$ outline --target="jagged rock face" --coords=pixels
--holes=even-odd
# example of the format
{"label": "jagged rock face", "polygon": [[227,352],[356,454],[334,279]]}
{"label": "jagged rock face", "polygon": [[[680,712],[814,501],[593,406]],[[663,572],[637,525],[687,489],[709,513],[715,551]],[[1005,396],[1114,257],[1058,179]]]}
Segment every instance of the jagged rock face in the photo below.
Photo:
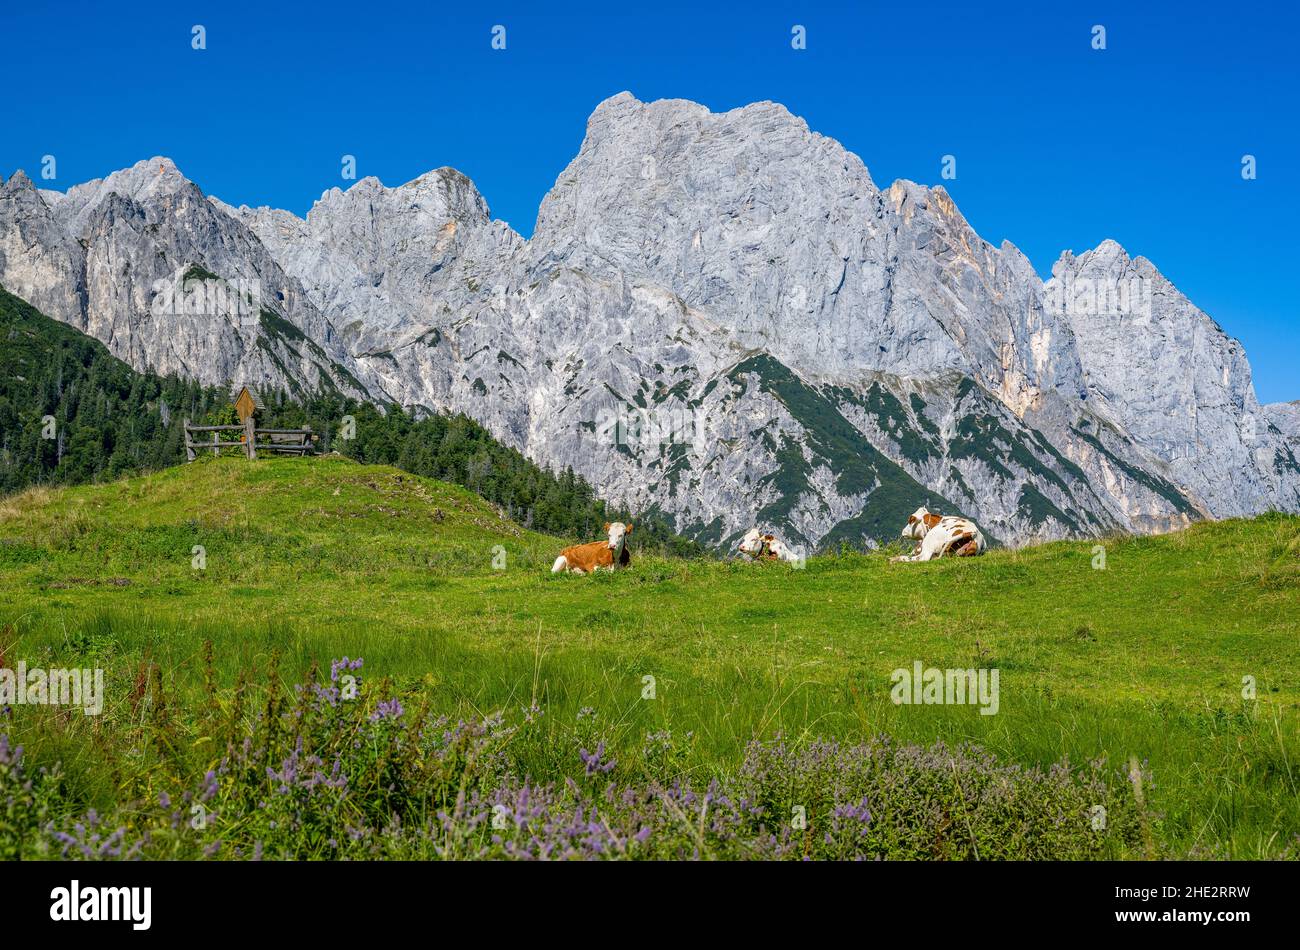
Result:
{"label": "jagged rock face", "polygon": [[1116,242],[1109,241],[1077,258],[1068,252],[1056,263],[1046,289],[1049,300],[1068,317],[1076,335],[1092,405],[1123,434],[1168,466],[1168,471],[1212,517],[1252,514],[1268,507],[1294,511],[1300,504],[1300,487],[1294,455],[1255,397],[1244,349],[1167,281],[1146,258],[1130,258]]}
{"label": "jagged rock face", "polygon": [[0,283],[46,314],[86,331],[85,251],[83,247],[56,222],[44,200],[23,172],[19,171],[0,187]]}
{"label": "jagged rock face", "polygon": [[1028,261],[1010,244],[996,250],[976,236],[945,192],[902,181],[880,193],[860,159],[775,104],[764,103],[717,115],[693,103],[670,101],[645,104],[624,93],[602,104],[591,118],[582,148],[543,202],[531,251],[535,263],[560,262],[599,276],[634,275],[670,289],[730,331],[741,347],[765,350],[799,373],[855,379],[874,371],[918,378],[977,369],[982,382],[1002,389],[1021,414],[1041,401],[1043,392],[1078,376],[1067,332],[1057,331],[1039,303],[1038,282]]}
{"label": "jagged rock face", "polygon": [[[976,235],[944,190],[900,181],[880,191],[859,159],[773,103],[718,114],[681,100],[645,104],[624,93],[596,108],[580,151],[545,199],[531,241],[493,220],[473,183],[449,168],[392,189],[371,178],[323,195],[307,216],[198,201],[234,229],[207,220],[185,180],[137,169],[44,201],[47,213],[0,216],[0,249],[9,256],[38,230],[40,250],[16,273],[75,316],[76,281],[61,280],[58,262],[76,255],[58,236],[106,227],[125,235],[133,206],[150,208],[166,254],[224,274],[272,274],[287,303],[281,313],[375,396],[425,411],[464,411],[540,463],[574,468],[613,501],[662,513],[702,540],[728,543],[756,522],[806,546],[894,537],[917,505],[970,515],[993,537],[1011,543],[1120,530],[1165,530],[1199,517],[1300,505],[1300,469],[1283,437],[1290,412],[1256,404],[1241,349],[1164,282],[1146,337],[1121,354],[1123,332],[1061,300],[1062,285],[1151,267],[1104,246],[1078,259],[1066,255],[1046,287],[1013,244],[994,248]],[[112,271],[95,246],[134,248],[135,240],[92,239],[90,275]],[[154,358],[162,343],[129,326],[136,362]],[[1172,384],[1154,393],[1142,360],[1155,359]],[[125,284],[98,276],[83,284],[89,300]],[[1231,431],[1253,412],[1259,422],[1251,443]],[[1158,424],[1168,411],[1197,417],[1193,423]],[[1201,453],[1193,466],[1177,450],[1191,444]],[[1185,364],[1207,378],[1184,385]]]}
{"label": "jagged rock face", "polygon": [[444,320],[446,313],[461,309],[495,281],[503,266],[524,242],[503,223],[491,221],[487,204],[469,179],[453,169],[441,168],[397,188],[387,189],[375,178],[365,178],[345,192],[335,188],[325,193],[304,221],[287,212],[266,208],[227,209],[253,230],[289,274],[303,282],[322,311],[339,316],[344,341],[353,353],[373,356],[387,351],[392,335],[415,324]]}
{"label": "jagged rock face", "polygon": [[1265,413],[1269,421],[1294,450],[1300,446],[1300,401],[1295,402],[1270,404],[1264,407]]}
{"label": "jagged rock face", "polygon": [[166,159],[152,159],[100,180],[77,186],[65,193],[37,192],[26,178],[15,175],[0,192],[0,283],[44,311],[103,341],[114,354],[139,368],[194,377],[212,385],[229,382],[276,386],[299,392],[327,384],[359,395],[368,392],[344,364],[346,357],[332,326],[313,306],[298,282],[287,277],[257,237],[213,204]]}

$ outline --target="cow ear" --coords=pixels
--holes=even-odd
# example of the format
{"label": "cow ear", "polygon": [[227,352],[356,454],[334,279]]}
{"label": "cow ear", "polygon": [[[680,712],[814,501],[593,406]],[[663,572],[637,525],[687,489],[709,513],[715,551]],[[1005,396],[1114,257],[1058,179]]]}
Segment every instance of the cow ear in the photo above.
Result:
{"label": "cow ear", "polygon": [[627,523],[625,533],[627,534],[631,534],[633,530],[633,523]]}
{"label": "cow ear", "polygon": [[610,523],[605,521],[604,526],[604,530],[607,534],[610,529]]}

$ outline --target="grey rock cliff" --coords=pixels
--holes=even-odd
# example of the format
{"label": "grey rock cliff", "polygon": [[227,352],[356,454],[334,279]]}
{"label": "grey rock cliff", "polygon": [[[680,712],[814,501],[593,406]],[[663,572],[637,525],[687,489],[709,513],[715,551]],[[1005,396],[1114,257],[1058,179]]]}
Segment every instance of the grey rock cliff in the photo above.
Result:
{"label": "grey rock cliff", "polygon": [[1277,429],[1279,433],[1293,448],[1300,445],[1300,401],[1270,404],[1264,407],[1265,414],[1272,425]]}
{"label": "grey rock cliff", "polygon": [[1145,257],[1132,258],[1113,240],[1077,258],[1067,252],[1056,264],[1046,289],[1050,299],[1067,302],[1064,309],[1074,330],[1093,409],[1142,450],[1166,465],[1171,478],[1211,517],[1246,515],[1267,509],[1296,510],[1300,505],[1300,484],[1295,457],[1275,422],[1256,399],[1243,347],[1189,301]]}
{"label": "grey rock cliff", "polygon": [[[212,203],[165,158],[154,158],[99,180],[73,187],[65,194],[37,190],[19,173],[0,189],[0,283],[51,316],[71,324],[104,342],[114,354],[140,368],[195,377],[206,383],[245,382],[303,392],[326,384],[361,396],[368,392],[345,365],[347,358],[331,323],[313,306],[299,283],[286,275],[254,234]],[[186,293],[186,277],[202,285]]]}
{"label": "grey rock cliff", "polygon": [[[757,521],[806,546],[891,538],[917,504],[966,513],[1002,542],[1173,528],[1194,519],[1300,507],[1293,411],[1257,404],[1242,348],[1168,284],[1150,263],[1109,242],[1079,257],[1064,255],[1045,285],[1014,245],[991,246],[976,234],[944,190],[901,181],[879,189],[860,159],[772,102],[718,114],[684,100],[643,103],[625,93],[602,102],[590,118],[581,148],[542,203],[534,236],[527,241],[497,220],[469,179],[445,167],[392,189],[371,178],[325,193],[304,219],[272,208],[234,208],[202,195],[169,164],[158,159],[51,199],[12,181],[0,189],[0,283],[116,346],[135,363],[193,373],[201,366],[261,376],[264,384],[312,388],[324,378],[421,411],[463,411],[542,464],[576,469],[608,499],[668,516],[680,529],[708,541],[728,542]],[[245,339],[170,325],[160,337],[133,320],[137,282],[117,259],[155,275],[194,264],[224,276],[256,277],[304,340],[289,340],[300,357],[253,362]],[[314,344],[323,358],[301,358]]]}

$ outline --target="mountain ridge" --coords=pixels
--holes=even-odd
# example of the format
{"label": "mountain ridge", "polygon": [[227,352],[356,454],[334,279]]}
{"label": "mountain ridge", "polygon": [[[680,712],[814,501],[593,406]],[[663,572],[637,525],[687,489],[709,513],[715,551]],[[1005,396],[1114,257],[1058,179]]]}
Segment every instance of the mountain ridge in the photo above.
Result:
{"label": "mountain ridge", "polygon": [[[626,507],[661,509],[686,533],[727,543],[756,519],[809,547],[847,537],[874,543],[887,537],[886,517],[869,514],[890,497],[892,518],[920,495],[964,512],[1010,543],[1129,530],[1166,530],[1199,518],[1300,509],[1300,478],[1286,409],[1257,403],[1243,349],[1142,257],[1133,258],[1112,238],[1079,255],[1064,251],[1045,282],[1010,240],[995,247],[979,237],[944,188],[900,180],[880,190],[861,159],[776,103],[757,103],[719,114],[683,99],[644,103],[623,92],[596,106],[577,154],[542,202],[529,240],[496,219],[470,179],[441,167],[391,189],[372,177],[324,192],[305,218],[271,208],[233,207],[203,194],[167,160],[153,159],[52,200],[21,185],[0,187],[0,282],[37,292],[76,317],[76,294],[107,298],[106,288],[81,288],[71,237],[115,205],[187,234],[166,249],[219,259],[192,261],[223,277],[255,275],[275,286],[283,318],[321,348],[321,360],[271,341],[279,364],[220,353],[231,370],[312,387],[328,382],[420,411],[464,411],[534,460],[572,468]],[[165,219],[176,195],[195,195],[231,226]],[[164,349],[129,334],[117,344],[136,361]],[[11,264],[14,231],[25,236],[27,267]],[[666,438],[645,438],[645,429],[679,429]],[[97,240],[121,240],[100,225]]]}

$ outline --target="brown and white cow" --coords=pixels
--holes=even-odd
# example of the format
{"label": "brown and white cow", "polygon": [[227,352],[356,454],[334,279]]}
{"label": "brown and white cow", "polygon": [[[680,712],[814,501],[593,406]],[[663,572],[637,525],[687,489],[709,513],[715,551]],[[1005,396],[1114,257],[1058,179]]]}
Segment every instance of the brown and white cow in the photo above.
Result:
{"label": "brown and white cow", "polygon": [[552,573],[569,572],[588,575],[598,569],[614,570],[616,566],[624,569],[630,565],[630,555],[626,542],[627,535],[632,534],[633,524],[604,523],[608,538],[604,541],[598,541],[572,546],[563,550],[554,562]]}
{"label": "brown and white cow", "polygon": [[911,555],[894,557],[891,561],[926,561],[942,557],[960,557],[981,555],[986,549],[986,542],[978,527],[968,519],[955,516],[942,517],[931,513],[923,506],[910,516],[900,536],[918,541],[915,552]]}
{"label": "brown and white cow", "polygon": [[789,548],[790,547],[770,533],[764,533],[758,528],[753,528],[744,536],[739,545],[739,551],[754,560],[777,560],[794,562],[800,560],[800,556]]}

